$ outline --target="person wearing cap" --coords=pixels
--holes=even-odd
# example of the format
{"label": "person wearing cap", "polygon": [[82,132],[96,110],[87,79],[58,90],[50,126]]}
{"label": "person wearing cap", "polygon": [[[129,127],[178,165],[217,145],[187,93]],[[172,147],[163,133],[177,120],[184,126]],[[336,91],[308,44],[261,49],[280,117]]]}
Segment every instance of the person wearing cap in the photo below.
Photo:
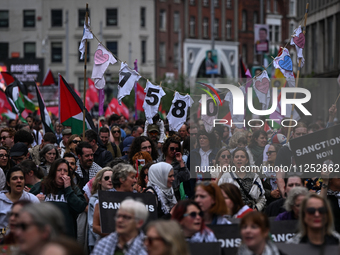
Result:
{"label": "person wearing cap", "polygon": [[66,148],[66,144],[68,140],[72,134],[72,130],[68,128],[67,128],[63,130],[62,133],[62,141],[61,141],[59,146],[60,148],[64,148],[64,149]]}
{"label": "person wearing cap", "polygon": [[112,154],[113,158],[121,157],[122,156],[120,148],[114,143],[110,142],[110,130],[106,127],[102,127],[99,131],[99,138],[103,144],[107,151],[108,151]]}
{"label": "person wearing cap", "polygon": [[32,148],[29,149],[29,152],[32,158],[32,159],[36,165],[40,165],[40,158],[39,153],[43,148],[45,145],[50,144],[55,144],[57,143],[57,139],[54,133],[50,132],[47,132],[43,137],[43,138],[40,145],[37,145]]}
{"label": "person wearing cap", "polygon": [[157,143],[159,139],[159,133],[160,135],[159,128],[156,124],[150,124],[152,125],[148,125],[147,132],[148,137],[152,139],[155,143]]}
{"label": "person wearing cap", "polygon": [[30,154],[29,153],[28,148],[24,143],[20,142],[14,144],[10,151],[10,157],[11,159],[16,165],[20,163],[24,160],[28,159]]}
{"label": "person wearing cap", "polygon": [[135,138],[136,137],[130,136],[126,138],[125,138],[123,142],[122,143],[123,151],[122,149],[123,153],[123,156],[121,158],[125,160],[128,160],[129,158],[129,154],[131,145]]}

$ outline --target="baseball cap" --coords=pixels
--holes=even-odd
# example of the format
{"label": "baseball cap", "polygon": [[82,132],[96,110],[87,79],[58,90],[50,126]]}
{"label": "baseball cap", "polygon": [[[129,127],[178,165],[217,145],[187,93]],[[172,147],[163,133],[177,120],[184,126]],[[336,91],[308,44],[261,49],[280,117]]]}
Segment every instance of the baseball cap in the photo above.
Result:
{"label": "baseball cap", "polygon": [[128,137],[123,140],[123,152],[129,151],[130,149],[130,147],[135,137],[131,136]]}
{"label": "baseball cap", "polygon": [[70,129],[65,129],[62,131],[62,135],[72,135],[72,130]]}
{"label": "baseball cap", "polygon": [[16,142],[10,150],[10,157],[15,157],[20,156],[27,155],[28,151],[28,147],[26,146],[27,145],[21,142],[18,142],[17,144]]}
{"label": "baseball cap", "polygon": [[159,129],[158,125],[154,124],[152,124],[148,126],[147,129],[148,132],[155,131],[157,131],[159,133],[160,132]]}
{"label": "baseball cap", "polygon": [[287,139],[285,138],[287,137],[282,134],[278,134],[280,133],[273,135],[271,139],[272,144],[280,144],[282,145],[286,144]]}

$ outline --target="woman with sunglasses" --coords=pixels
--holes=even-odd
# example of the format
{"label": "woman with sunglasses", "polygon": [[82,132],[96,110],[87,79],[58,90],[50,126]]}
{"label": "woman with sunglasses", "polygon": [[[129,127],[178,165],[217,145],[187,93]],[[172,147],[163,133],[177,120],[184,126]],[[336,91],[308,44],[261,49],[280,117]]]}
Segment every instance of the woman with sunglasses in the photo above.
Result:
{"label": "woman with sunglasses", "polygon": [[7,215],[9,220],[8,229],[6,233],[6,235],[3,240],[0,244],[17,244],[18,240],[16,239],[15,234],[16,226],[18,222],[17,221],[19,214],[19,213],[23,207],[24,206],[31,203],[31,201],[27,200],[20,200],[13,203],[11,211]]}
{"label": "woman with sunglasses", "polygon": [[284,255],[269,238],[270,225],[268,217],[264,214],[260,212],[253,211],[245,215],[241,220],[240,225],[240,229],[242,241],[242,245],[238,249],[237,255],[250,255],[254,254],[259,255]]}
{"label": "woman with sunglasses", "polygon": [[213,232],[209,228],[205,226],[203,215],[203,211],[201,210],[199,205],[195,202],[191,200],[182,200],[176,205],[173,211],[172,215],[172,219],[177,221],[180,225],[187,241],[192,243],[199,242],[218,242]]}
{"label": "woman with sunglasses", "polygon": [[92,195],[89,201],[88,211],[87,215],[88,215],[87,221],[88,219],[88,241],[89,251],[91,252],[97,240],[101,237],[97,234],[93,232],[93,219],[95,204],[98,203],[98,190],[102,190],[106,191],[112,189],[113,185],[111,179],[113,172],[112,168],[108,167],[104,167],[106,168],[101,169],[96,175],[92,185],[91,195],[92,193]]}
{"label": "woman with sunglasses", "polygon": [[298,226],[298,233],[292,238],[287,243],[293,243],[297,244],[301,243],[310,244],[314,247],[317,247],[321,249],[326,245],[339,245],[340,241],[340,234],[334,231],[334,223],[333,219],[332,210],[327,199],[321,196],[314,193],[309,193],[307,197],[303,200],[300,206],[300,214]]}
{"label": "woman with sunglasses", "polygon": [[265,199],[264,189],[261,180],[257,174],[252,172],[252,169],[249,165],[249,157],[247,151],[243,148],[238,148],[234,150],[232,155],[233,160],[229,171],[225,172],[220,179],[218,185],[225,183],[231,183],[235,185],[240,189],[244,203],[254,210],[262,211],[266,203],[266,197]]}
{"label": "woman with sunglasses", "polygon": [[35,203],[39,203],[39,199],[35,196],[25,191],[24,190],[25,185],[24,172],[19,166],[15,166],[9,170],[6,176],[6,186],[4,191],[0,191],[0,233],[6,233],[6,229],[8,225],[8,221],[7,214],[11,209],[13,204],[14,203],[20,200],[28,200]]}
{"label": "woman with sunglasses", "polygon": [[43,147],[43,149],[39,152],[40,162],[41,162],[39,166],[44,170],[44,175],[47,176],[49,172],[51,166],[54,161],[59,158],[59,153],[57,149],[54,145],[50,144],[48,144]]}
{"label": "woman with sunglasses", "polygon": [[181,197],[179,188],[181,183],[190,179],[190,174],[189,170],[183,160],[182,155],[182,151],[181,144],[180,140],[175,137],[169,137],[165,142],[162,149],[163,154],[159,159],[160,162],[165,162],[171,164],[173,168],[174,172],[174,177],[175,179],[173,183],[173,187],[175,194],[177,200],[179,201]]}
{"label": "woman with sunglasses", "polygon": [[147,226],[146,229],[145,245],[147,249],[148,255],[189,255],[190,253],[187,246],[183,232],[180,227],[178,223],[175,221],[158,220],[150,222]]}
{"label": "woman with sunglasses", "polygon": [[114,141],[113,141],[116,145],[116,146],[120,147],[119,146],[122,141],[121,134],[121,130],[119,126],[113,126],[111,129],[111,133],[113,137]]}
{"label": "woman with sunglasses", "polygon": [[227,214],[227,207],[224,200],[221,190],[216,183],[206,181],[202,182],[203,181],[198,181],[196,185],[195,192],[195,202],[197,202],[200,208],[204,214],[204,220],[205,224],[219,225],[230,224],[230,222],[223,216]]}
{"label": "woman with sunglasses", "polygon": [[38,183],[34,185],[30,191],[31,193],[36,195],[39,194],[40,199],[46,202],[50,202],[57,206],[63,213],[65,217],[65,224],[67,228],[67,235],[71,237],[77,237],[77,219],[78,215],[84,211],[87,205],[86,199],[82,193],[79,189],[74,183],[71,177],[71,173],[69,164],[66,159],[57,159],[52,165],[50,171],[48,175],[43,181]]}
{"label": "woman with sunglasses", "polygon": [[[210,172],[211,174],[212,179],[216,179],[217,184],[219,180],[223,173],[222,168],[224,167],[228,167],[230,164],[231,159],[231,155],[230,151],[226,148],[221,148],[217,153],[215,160],[215,170],[214,172]],[[219,170],[220,169],[222,170]]]}
{"label": "woman with sunglasses", "polygon": [[78,159],[77,157],[76,148],[77,146],[82,140],[80,136],[76,134],[72,134],[66,144],[66,149],[62,148],[61,153],[61,158],[63,158],[64,154],[67,153],[71,153],[75,155],[76,159]]}
{"label": "woman with sunglasses", "polygon": [[[0,146],[0,167],[3,171],[4,175],[6,175],[7,171],[12,167],[14,166],[13,162],[10,160],[9,155],[9,150],[6,148],[8,147]],[[0,185],[0,191],[2,187]]]}

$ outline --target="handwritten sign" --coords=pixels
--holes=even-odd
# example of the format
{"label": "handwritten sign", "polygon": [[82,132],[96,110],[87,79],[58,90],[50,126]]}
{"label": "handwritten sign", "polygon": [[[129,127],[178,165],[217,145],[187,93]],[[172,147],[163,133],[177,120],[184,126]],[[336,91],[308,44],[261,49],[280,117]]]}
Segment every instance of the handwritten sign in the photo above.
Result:
{"label": "handwritten sign", "polygon": [[299,36],[295,36],[293,39],[294,42],[298,47],[303,49],[305,45],[305,35],[302,33],[300,33]]}
{"label": "handwritten sign", "polygon": [[288,71],[293,71],[293,66],[292,61],[290,57],[291,56],[286,55],[283,60],[280,60],[279,63],[280,67],[285,70]]}
{"label": "handwritten sign", "polygon": [[269,80],[266,78],[262,78],[262,80],[259,80],[255,82],[255,87],[261,92],[265,94],[267,94],[268,91],[270,86]]}
{"label": "handwritten sign", "polygon": [[107,54],[103,54],[103,51],[100,49],[98,49],[95,53],[94,58],[94,62],[97,66],[98,65],[102,64],[108,61],[109,57],[109,55]]}

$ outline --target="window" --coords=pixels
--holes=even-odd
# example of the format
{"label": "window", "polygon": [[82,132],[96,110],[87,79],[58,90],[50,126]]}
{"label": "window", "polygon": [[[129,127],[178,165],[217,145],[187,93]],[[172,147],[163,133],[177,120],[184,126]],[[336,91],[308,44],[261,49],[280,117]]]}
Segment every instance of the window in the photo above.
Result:
{"label": "window", "polygon": [[146,42],[147,41],[143,40],[141,42],[141,63],[144,64],[146,63]]}
{"label": "window", "polygon": [[180,28],[180,16],[179,12],[174,12],[174,32],[178,32]]}
{"label": "window", "polygon": [[208,31],[209,25],[209,18],[205,17],[204,19],[203,17],[203,37],[207,38],[209,36],[208,33],[209,29]]}
{"label": "window", "polygon": [[245,65],[247,62],[247,45],[245,44],[243,44],[242,49],[242,60]]}
{"label": "window", "polygon": [[116,41],[108,41],[106,45],[107,48],[116,56],[118,56],[118,42]]}
{"label": "window", "polygon": [[165,43],[163,42],[161,42],[159,46],[159,61],[160,65],[165,66],[166,62],[166,54]]}
{"label": "window", "polygon": [[232,1],[231,0],[227,0],[226,3],[226,7],[229,9],[233,8],[232,7]]}
{"label": "window", "polygon": [[23,26],[26,27],[35,27],[35,10],[24,10],[23,13],[24,18],[23,21]]}
{"label": "window", "polygon": [[35,59],[36,57],[36,43],[34,42],[28,42],[24,43],[24,58],[27,59]]}
{"label": "window", "polygon": [[209,0],[203,0],[203,6],[207,6],[205,7],[209,6]]}
{"label": "window", "polygon": [[[84,9],[79,9],[78,12],[78,26],[80,27],[84,27],[86,12],[86,10]],[[88,15],[90,18],[90,11],[88,11]]]}
{"label": "window", "polygon": [[195,5],[195,0],[190,0],[190,5]]}
{"label": "window", "polygon": [[9,43],[3,42],[1,42],[0,45],[0,59],[3,60],[8,59],[9,51]]}
{"label": "window", "polygon": [[190,17],[189,28],[189,33],[191,37],[194,37],[195,35],[195,17],[193,16]]}
{"label": "window", "polygon": [[215,17],[214,22],[214,37],[217,38],[219,37],[219,19],[216,19]]}
{"label": "window", "polygon": [[290,36],[293,35],[294,31],[294,24],[290,24],[289,30],[289,34]]}
{"label": "window", "polygon": [[242,13],[242,31],[246,31],[247,29],[247,14],[245,10],[243,10]]}
{"label": "window", "polygon": [[231,39],[231,32],[232,34],[231,30],[232,26],[232,22],[231,20],[227,20],[226,25],[226,35],[227,39]]}
{"label": "window", "polygon": [[254,24],[258,24],[258,12],[256,11],[255,10],[253,18],[253,22]]}
{"label": "window", "polygon": [[159,26],[160,30],[161,30],[165,31],[166,29],[166,11],[164,10],[160,10],[160,17],[159,15],[160,21]]}
{"label": "window", "polygon": [[113,9],[106,9],[106,25],[109,26],[117,26],[118,24],[118,16],[117,9],[115,8]]}
{"label": "window", "polygon": [[52,42],[51,45],[51,62],[54,63],[59,63],[57,62],[61,63],[62,61],[62,42]]}
{"label": "window", "polygon": [[179,50],[178,46],[178,43],[175,43],[174,46],[173,50],[174,52],[173,51],[174,66],[177,67],[178,67],[178,59],[179,61],[178,56],[178,48]]}
{"label": "window", "polygon": [[0,13],[0,27],[9,27],[9,11],[7,10],[1,10]]}
{"label": "window", "polygon": [[275,28],[275,41],[273,42],[279,42],[280,40],[280,26],[274,26]]}
{"label": "window", "polygon": [[289,14],[292,16],[296,15],[295,14],[295,2],[296,1],[292,0],[289,2]]}
{"label": "window", "polygon": [[142,27],[146,27],[146,9],[145,7],[141,7],[140,12],[140,26]]}
{"label": "window", "polygon": [[62,27],[62,10],[51,10],[51,26],[54,27]]}
{"label": "window", "polygon": [[[90,60],[90,43],[88,39],[87,44],[87,58],[86,56],[87,60],[87,64]],[[79,50],[78,51],[78,62],[84,62],[84,59],[86,58],[80,59],[81,54]],[[81,42],[79,42],[78,46],[78,50],[79,48]],[[85,53],[84,56],[85,58]]]}

